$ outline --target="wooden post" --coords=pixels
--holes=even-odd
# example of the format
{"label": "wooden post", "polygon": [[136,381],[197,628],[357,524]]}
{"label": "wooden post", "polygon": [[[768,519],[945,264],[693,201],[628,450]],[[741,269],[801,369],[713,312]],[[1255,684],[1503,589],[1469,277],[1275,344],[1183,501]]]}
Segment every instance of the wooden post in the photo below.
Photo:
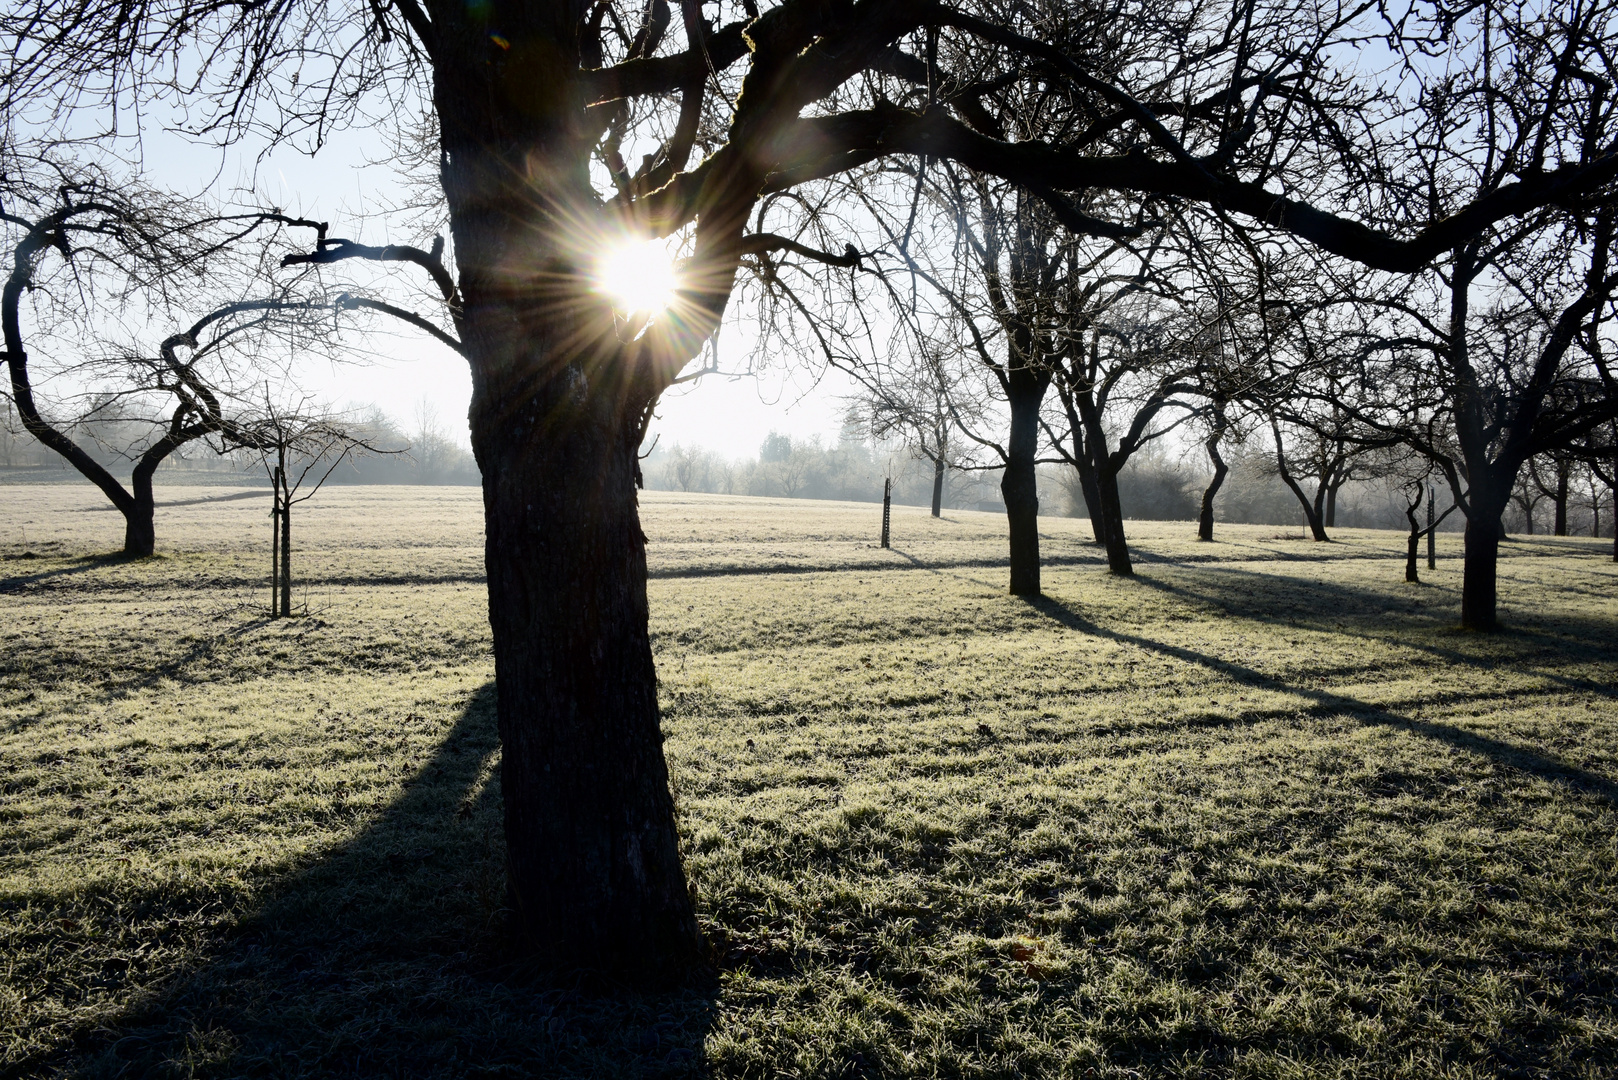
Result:
{"label": "wooden post", "polygon": [[280,566],[280,557],[281,513],[279,471],[272,478],[272,562],[271,585],[271,619],[280,618],[279,588],[281,579]]}
{"label": "wooden post", "polygon": [[891,490],[891,478],[885,478],[884,495],[880,546],[885,549],[890,547]]}
{"label": "wooden post", "polygon": [[1428,489],[1427,514],[1427,565],[1429,570],[1436,569],[1435,531],[1435,518],[1434,513],[1435,490],[1430,483]]}

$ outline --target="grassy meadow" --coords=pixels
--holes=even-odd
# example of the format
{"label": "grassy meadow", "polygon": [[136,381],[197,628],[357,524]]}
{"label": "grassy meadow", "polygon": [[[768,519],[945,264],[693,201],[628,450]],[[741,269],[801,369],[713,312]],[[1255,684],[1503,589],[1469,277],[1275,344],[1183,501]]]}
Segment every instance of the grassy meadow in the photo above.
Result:
{"label": "grassy meadow", "polygon": [[526,967],[506,942],[491,656],[481,573],[481,495],[473,488],[330,488],[299,509],[293,543],[301,618],[268,621],[268,497],[247,491],[170,489],[158,516],[158,559],[116,562],[122,522],[88,486],[0,486],[0,1076],[1160,1077],[1614,1077],[1618,1070],[1618,582],[1608,540],[1525,538],[1503,547],[1501,635],[1458,632],[1459,537],[1440,536],[1440,569],[1404,585],[1402,535],[1342,529],[1324,546],[1272,527],[1220,526],[1218,543],[1196,544],[1191,524],[1134,523],[1137,578],[1113,580],[1081,521],[1044,521],[1045,599],[1006,596],[1002,518],[896,507],[893,550],[877,548],[878,506],[644,493],[654,640],[685,856],[716,970],[678,990],[654,996]]}

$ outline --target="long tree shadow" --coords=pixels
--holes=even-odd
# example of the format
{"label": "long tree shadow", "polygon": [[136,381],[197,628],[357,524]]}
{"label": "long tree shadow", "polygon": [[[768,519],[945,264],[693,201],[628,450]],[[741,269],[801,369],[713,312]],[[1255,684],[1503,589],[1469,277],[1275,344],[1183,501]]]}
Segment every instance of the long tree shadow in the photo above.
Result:
{"label": "long tree shadow", "polygon": [[[161,509],[232,502],[248,499],[269,497],[272,493],[269,489],[243,491],[225,495],[153,502],[154,508]],[[116,507],[109,505],[97,505],[79,508],[78,513],[95,513],[116,511]]]}
{"label": "long tree shadow", "polygon": [[120,552],[72,558],[70,565],[44,570],[29,574],[18,574],[0,578],[0,594],[20,592],[42,582],[79,575],[103,567],[135,561],[135,559]]}
{"label": "long tree shadow", "polygon": [[1618,805],[1618,783],[1545,753],[1448,724],[1413,718],[1345,694],[1287,683],[1252,668],[1191,649],[1103,627],[1064,602],[1050,597],[1026,598],[1030,606],[1069,629],[1137,647],[1215,672],[1243,686],[1286,693],[1313,702],[1312,712],[1353,716],[1358,722],[1394,727],[1488,758],[1546,780],[1563,783]]}
{"label": "long tree shadow", "polygon": [[698,984],[660,994],[632,993],[526,967],[507,938],[503,855],[493,683],[480,688],[428,762],[363,832],[268,888],[259,903],[182,978],[149,991],[72,1049],[56,1071],[80,1076],[454,1076],[495,1073],[518,1076],[687,1076],[702,1069],[702,1043],[713,1013],[712,987]]}
{"label": "long tree shadow", "polygon": [[[1294,622],[1368,640],[1396,642],[1399,646],[1423,652],[1447,663],[1490,670],[1502,662],[1498,653],[1475,654],[1434,641],[1415,638],[1387,620],[1389,594],[1338,582],[1287,579],[1290,587],[1302,594],[1305,599],[1287,612]],[[1229,567],[1202,573],[1195,588],[1146,575],[1135,575],[1133,582],[1183,599],[1215,606],[1226,614],[1267,622],[1275,621],[1274,577],[1255,571]],[[1560,613],[1553,621],[1569,631],[1563,637],[1535,627],[1512,623],[1486,640],[1501,645],[1528,644],[1554,653],[1558,658],[1586,662],[1612,662],[1618,655],[1611,643],[1618,632],[1618,620],[1587,619]],[[1534,663],[1530,655],[1516,661],[1525,670],[1571,689],[1618,699],[1618,687],[1597,680],[1566,675]],[[1372,617],[1374,629],[1344,623],[1355,617]],[[1242,579],[1221,587],[1221,578]],[[1262,579],[1264,588],[1254,588],[1255,581]]]}

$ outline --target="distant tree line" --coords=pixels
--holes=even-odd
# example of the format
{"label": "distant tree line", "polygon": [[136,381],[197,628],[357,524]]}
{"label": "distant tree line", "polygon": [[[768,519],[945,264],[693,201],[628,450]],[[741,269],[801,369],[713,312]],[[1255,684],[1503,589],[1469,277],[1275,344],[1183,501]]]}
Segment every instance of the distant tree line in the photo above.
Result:
{"label": "distant tree line", "polygon": [[[896,505],[929,506],[934,478],[933,460],[908,452],[902,444],[872,444],[847,429],[836,442],[770,433],[756,456],[732,460],[700,446],[654,445],[641,464],[646,489],[765,497],[880,502],[885,478],[891,475]],[[1611,492],[1597,474],[1577,461],[1564,468],[1548,460],[1528,472],[1503,520],[1509,533],[1612,537],[1614,519]],[[1296,495],[1280,477],[1272,446],[1256,440],[1226,450],[1226,473],[1215,510],[1217,522],[1297,528],[1306,524]],[[1123,518],[1138,521],[1196,521],[1210,476],[1186,460],[1156,449],[1131,459],[1118,473],[1117,484]],[[1391,474],[1347,476],[1333,494],[1329,526],[1350,528],[1405,529],[1406,523],[1405,482]],[[949,470],[943,490],[943,508],[1005,512],[999,495],[1000,469]],[[1036,472],[1043,512],[1087,518],[1084,488],[1075,469],[1043,464]],[[410,470],[409,461],[359,463],[356,482],[391,482],[363,479],[385,465]],[[1439,525],[1440,531],[1460,532],[1465,524],[1452,516]],[[1435,494],[1442,499],[1447,488],[1438,481]]]}
{"label": "distant tree line", "polygon": [[[893,501],[901,505],[930,505],[935,473],[931,462],[923,462],[900,443],[869,441],[854,425],[848,425],[834,443],[817,436],[797,438],[774,432],[767,436],[755,457],[731,460],[700,446],[654,444],[642,462],[642,473],[647,489],[769,497],[881,502],[885,478],[893,479]],[[944,506],[960,509],[1000,509],[993,485],[997,479],[986,472],[952,472],[944,492]]]}
{"label": "distant tree line", "polygon": [[[408,426],[374,405],[332,414],[361,442],[382,452],[357,454],[332,473],[327,484],[388,484],[475,485],[481,481],[471,450],[451,438],[432,409],[419,407]],[[121,414],[115,400],[92,408],[69,427],[79,435],[89,458],[115,474],[132,467],[150,427],[142,421]],[[0,483],[52,478],[76,472],[65,459],[38,441],[17,421],[9,401],[0,400]],[[204,476],[221,480],[232,478],[249,485],[265,481],[256,450],[239,446],[222,452],[208,444],[189,444],[167,457],[156,475],[175,482],[182,473],[190,483]]]}

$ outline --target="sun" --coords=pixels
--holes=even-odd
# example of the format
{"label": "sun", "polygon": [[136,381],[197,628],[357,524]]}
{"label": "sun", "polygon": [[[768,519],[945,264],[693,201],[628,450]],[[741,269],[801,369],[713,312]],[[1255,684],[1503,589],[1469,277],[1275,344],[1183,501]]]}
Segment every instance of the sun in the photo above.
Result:
{"label": "sun", "polygon": [[597,270],[598,288],[612,298],[614,305],[628,312],[654,314],[661,312],[673,302],[677,279],[673,262],[662,241],[625,240],[610,247],[602,254]]}

